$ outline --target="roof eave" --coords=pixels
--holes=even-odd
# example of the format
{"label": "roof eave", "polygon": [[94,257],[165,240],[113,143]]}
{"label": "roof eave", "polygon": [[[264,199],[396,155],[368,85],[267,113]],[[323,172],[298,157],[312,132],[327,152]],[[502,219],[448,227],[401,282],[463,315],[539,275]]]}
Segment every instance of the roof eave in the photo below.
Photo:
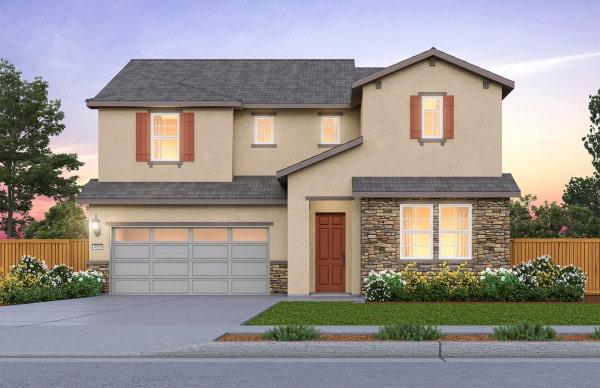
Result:
{"label": "roof eave", "polygon": [[395,191],[377,192],[359,192],[353,191],[353,196],[365,198],[506,198],[521,197],[521,191],[515,192],[511,191],[505,192],[483,191],[448,192],[435,191],[427,192],[411,192],[403,191],[399,192]]}
{"label": "roof eave", "polygon": [[116,107],[121,108],[147,108],[158,107],[162,108],[183,107],[241,107],[242,103],[238,101],[180,101],[158,100],[133,100],[129,101],[121,100],[106,100],[86,99],[86,106],[91,109],[106,108]]}
{"label": "roof eave", "polygon": [[503,91],[503,98],[507,96],[515,87],[515,82],[499,75],[484,69],[434,48],[432,48],[426,51],[392,65],[361,79],[353,82],[352,87],[354,89],[379,79],[387,75],[400,70],[429,58],[434,57],[459,67],[474,74],[478,75],[487,80],[500,84]]}

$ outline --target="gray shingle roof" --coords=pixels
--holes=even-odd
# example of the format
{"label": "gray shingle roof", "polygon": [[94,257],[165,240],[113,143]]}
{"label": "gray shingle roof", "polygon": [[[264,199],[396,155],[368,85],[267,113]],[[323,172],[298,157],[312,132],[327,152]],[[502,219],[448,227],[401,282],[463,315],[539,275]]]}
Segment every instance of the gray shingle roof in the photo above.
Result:
{"label": "gray shingle roof", "polygon": [[383,69],[385,69],[381,67],[357,67],[356,69],[355,67],[354,77],[354,81],[356,81],[368,76],[374,73]]}
{"label": "gray shingle roof", "polygon": [[520,190],[511,174],[502,174],[502,177],[352,177],[352,191],[356,196],[369,197],[463,197],[467,196],[474,197],[507,197],[520,196]]}
{"label": "gray shingle roof", "polygon": [[87,102],[102,101],[197,101],[240,102],[244,104],[350,104],[352,84],[355,80],[355,71],[354,60],[307,60],[303,59],[283,60],[266,60],[244,59],[236,60],[202,59],[136,59],[130,61],[97,95]]}
{"label": "gray shingle roof", "polygon": [[94,204],[111,203],[162,204],[185,203],[193,204],[212,203],[285,203],[287,199],[287,190],[282,187],[274,176],[235,176],[232,182],[100,182],[96,180],[90,180],[84,187],[78,198],[78,202]]}

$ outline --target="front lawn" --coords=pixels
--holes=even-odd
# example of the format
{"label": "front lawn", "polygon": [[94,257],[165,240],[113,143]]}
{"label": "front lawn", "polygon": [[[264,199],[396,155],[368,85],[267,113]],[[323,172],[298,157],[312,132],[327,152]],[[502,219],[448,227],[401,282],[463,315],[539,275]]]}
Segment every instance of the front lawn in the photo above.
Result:
{"label": "front lawn", "polygon": [[600,304],[580,303],[424,303],[369,303],[359,304],[351,302],[280,302],[246,323],[250,325],[273,325],[296,324],[323,325],[382,325],[403,322],[436,325],[496,325],[515,324],[525,320],[548,325],[600,325]]}

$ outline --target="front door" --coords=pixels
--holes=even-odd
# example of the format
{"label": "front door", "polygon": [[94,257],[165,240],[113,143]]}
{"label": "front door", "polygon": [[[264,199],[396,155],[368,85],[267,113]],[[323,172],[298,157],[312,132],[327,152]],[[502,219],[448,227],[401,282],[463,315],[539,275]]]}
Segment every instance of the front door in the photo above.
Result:
{"label": "front door", "polygon": [[345,215],[342,213],[316,213],[316,266],[316,292],[345,292]]}

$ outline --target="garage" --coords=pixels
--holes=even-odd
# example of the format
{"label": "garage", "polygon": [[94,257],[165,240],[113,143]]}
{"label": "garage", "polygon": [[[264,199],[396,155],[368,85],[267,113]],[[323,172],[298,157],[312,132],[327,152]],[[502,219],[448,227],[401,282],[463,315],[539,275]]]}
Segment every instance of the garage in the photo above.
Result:
{"label": "garage", "polygon": [[254,294],[268,294],[269,284],[269,228],[231,226],[215,227],[196,227],[158,226],[140,227],[118,226],[111,229],[111,288],[111,294],[120,295],[197,295],[216,294],[225,295]]}

